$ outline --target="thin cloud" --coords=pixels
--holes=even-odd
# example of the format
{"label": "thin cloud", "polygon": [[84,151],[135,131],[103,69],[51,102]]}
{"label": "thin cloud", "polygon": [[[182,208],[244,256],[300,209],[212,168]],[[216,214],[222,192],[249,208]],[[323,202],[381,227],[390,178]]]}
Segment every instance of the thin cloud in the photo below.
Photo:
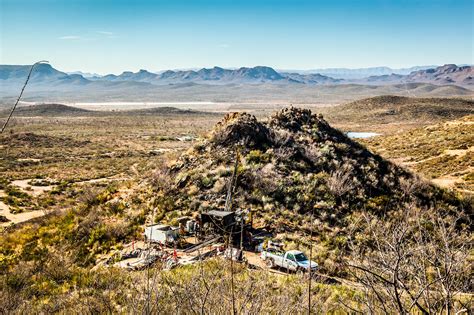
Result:
{"label": "thin cloud", "polygon": [[98,34],[110,36],[114,35],[114,34],[113,32],[105,31],[97,31]]}
{"label": "thin cloud", "polygon": [[228,48],[231,46],[229,44],[221,43],[223,44],[219,44],[218,47],[221,48]]}
{"label": "thin cloud", "polygon": [[109,31],[98,31],[95,33],[102,35],[103,37],[111,39],[119,37],[114,33]]}
{"label": "thin cloud", "polygon": [[67,36],[62,36],[57,39],[64,40],[77,40],[82,38],[80,36],[72,35],[65,35]]}

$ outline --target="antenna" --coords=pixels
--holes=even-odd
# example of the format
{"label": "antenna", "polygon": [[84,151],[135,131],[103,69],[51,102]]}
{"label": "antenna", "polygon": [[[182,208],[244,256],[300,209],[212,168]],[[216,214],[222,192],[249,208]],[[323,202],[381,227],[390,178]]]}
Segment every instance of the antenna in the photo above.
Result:
{"label": "antenna", "polygon": [[14,111],[16,108],[18,104],[27,85],[33,71],[36,65],[41,64],[48,63],[50,62],[46,61],[42,60],[43,61],[39,61],[33,64],[30,69],[28,75],[20,93],[9,115],[0,132],[1,134],[5,130],[12,116]]}

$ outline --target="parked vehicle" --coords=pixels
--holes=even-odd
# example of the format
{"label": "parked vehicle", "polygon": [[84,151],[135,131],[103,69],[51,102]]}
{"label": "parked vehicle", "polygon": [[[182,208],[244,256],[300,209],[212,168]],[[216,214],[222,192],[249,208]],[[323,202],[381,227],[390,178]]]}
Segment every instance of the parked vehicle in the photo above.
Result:
{"label": "parked vehicle", "polygon": [[261,257],[266,263],[269,268],[280,267],[285,269],[289,271],[300,272],[308,272],[310,267],[312,272],[316,271],[318,267],[317,263],[308,259],[305,254],[300,251],[296,250],[292,250],[285,252],[273,248],[269,248],[261,253]]}

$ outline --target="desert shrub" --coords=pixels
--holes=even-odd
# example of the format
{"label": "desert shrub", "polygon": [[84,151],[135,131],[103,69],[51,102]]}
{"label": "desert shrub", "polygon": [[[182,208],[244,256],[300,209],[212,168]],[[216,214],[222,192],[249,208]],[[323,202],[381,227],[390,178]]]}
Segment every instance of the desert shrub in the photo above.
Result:
{"label": "desert shrub", "polygon": [[28,180],[28,184],[32,186],[46,186],[55,185],[59,184],[59,182],[51,179],[35,178],[29,181]]}
{"label": "desert shrub", "polygon": [[8,186],[10,182],[7,178],[1,177],[0,178],[0,189],[4,189]]}
{"label": "desert shrub", "polygon": [[124,201],[116,199],[113,199],[106,203],[106,207],[107,211],[110,215],[121,215],[123,214],[125,209],[126,209],[126,204]]}
{"label": "desert shrub", "polygon": [[96,187],[86,187],[81,191],[79,196],[78,201],[85,204],[89,206],[92,206],[96,204],[98,195],[100,190]]}
{"label": "desert shrub", "polygon": [[269,162],[271,158],[270,154],[266,153],[261,152],[263,151],[257,150],[252,150],[247,154],[246,159],[248,163],[260,164]]}
{"label": "desert shrub", "polygon": [[214,184],[216,180],[214,177],[208,174],[206,175],[201,177],[200,180],[200,185],[205,188],[209,188],[213,187]]}
{"label": "desert shrub", "polygon": [[10,185],[5,188],[5,193],[9,196],[14,197],[20,199],[29,199],[29,195],[21,190],[22,189],[17,188],[14,186],[13,186]]}
{"label": "desert shrub", "polygon": [[156,141],[172,141],[176,140],[176,138],[168,136],[157,136],[155,137]]}
{"label": "desert shrub", "polygon": [[5,192],[6,196],[2,198],[4,203],[10,206],[10,212],[17,213],[23,211],[25,207],[32,206],[32,200],[31,196],[27,193],[16,187],[11,185],[5,186]]}
{"label": "desert shrub", "polygon": [[49,192],[50,195],[58,195],[62,193],[68,188],[69,184],[66,182],[62,181],[52,189]]}
{"label": "desert shrub", "polygon": [[206,144],[201,142],[202,143],[198,143],[193,146],[194,150],[198,153],[202,153],[204,152],[206,148]]}
{"label": "desert shrub", "polygon": [[27,266],[22,266],[10,273],[7,273],[5,277],[2,279],[4,283],[3,284],[8,288],[16,292],[20,292],[25,288],[33,283],[31,276],[32,272],[31,267]]}
{"label": "desert shrub", "polygon": [[384,210],[382,211],[388,210],[391,200],[390,196],[384,195],[380,196],[379,196],[368,199],[366,203],[367,209],[375,212],[377,211]]}

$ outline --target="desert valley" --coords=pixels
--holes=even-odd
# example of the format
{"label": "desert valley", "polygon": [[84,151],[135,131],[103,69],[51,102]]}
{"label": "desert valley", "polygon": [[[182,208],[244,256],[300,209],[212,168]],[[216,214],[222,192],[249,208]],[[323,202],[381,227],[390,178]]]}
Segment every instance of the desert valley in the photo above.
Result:
{"label": "desert valley", "polygon": [[0,0],[0,314],[309,314],[422,314],[465,315],[474,313],[474,21],[472,0],[133,0]]}
{"label": "desert valley", "polygon": [[[88,78],[78,74],[67,74],[42,63],[36,70],[6,131],[0,137],[0,216],[2,223],[0,266],[2,277],[1,304],[2,312],[70,312],[221,313],[237,307],[239,313],[284,312],[299,313],[309,309],[331,312],[373,309],[432,313],[447,306],[454,309],[472,309],[472,202],[474,194],[474,120],[472,67],[448,65],[403,75],[383,75],[364,78],[336,79],[319,74],[280,73],[268,67],[243,68],[236,70],[213,69],[155,74],[146,71]],[[301,251],[319,266],[313,274],[292,272],[271,259],[261,260],[257,246]],[[0,116],[5,119],[28,70],[28,66],[0,66],[2,92]],[[175,241],[157,246],[145,232],[146,228],[158,224],[181,229]],[[228,245],[244,251],[238,261],[220,258]],[[236,224],[216,223],[212,216],[222,212],[236,215]],[[306,292],[309,278],[313,283],[309,307]],[[198,223],[200,233],[190,227]]]}

